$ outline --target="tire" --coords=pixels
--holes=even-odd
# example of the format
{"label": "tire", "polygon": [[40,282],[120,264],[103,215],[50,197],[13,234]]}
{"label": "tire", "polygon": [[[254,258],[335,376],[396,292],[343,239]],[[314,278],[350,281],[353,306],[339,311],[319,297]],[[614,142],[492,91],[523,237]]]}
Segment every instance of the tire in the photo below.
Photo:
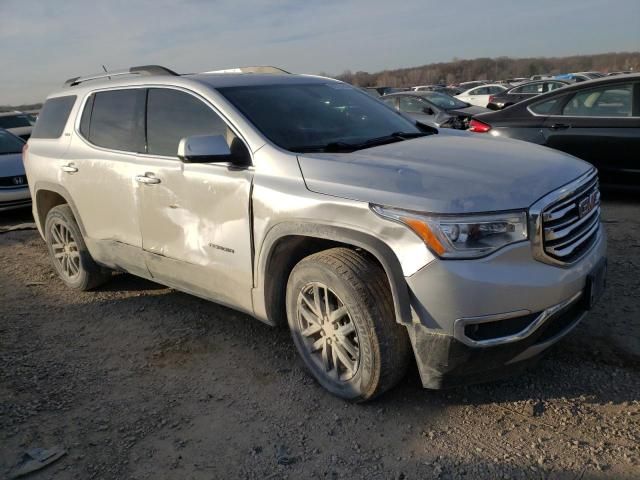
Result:
{"label": "tire", "polygon": [[321,385],[334,395],[350,401],[360,402],[372,399],[394,386],[405,374],[410,357],[410,346],[407,332],[404,327],[396,323],[393,302],[386,275],[379,265],[359,252],[345,248],[333,248],[307,257],[299,262],[291,272],[287,286],[287,316],[294,343],[307,368]]}
{"label": "tire", "polygon": [[97,264],[92,258],[87,248],[80,230],[70,207],[66,204],[54,207],[48,212],[45,223],[45,239],[52,264],[57,274],[66,285],[76,290],[84,291],[93,289],[105,283],[111,276],[111,271]]}

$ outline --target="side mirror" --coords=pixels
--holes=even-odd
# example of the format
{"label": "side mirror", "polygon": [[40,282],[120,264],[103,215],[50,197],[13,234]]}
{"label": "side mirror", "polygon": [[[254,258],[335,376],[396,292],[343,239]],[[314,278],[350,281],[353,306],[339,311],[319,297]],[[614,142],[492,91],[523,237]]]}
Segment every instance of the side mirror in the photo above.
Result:
{"label": "side mirror", "polygon": [[233,160],[232,154],[225,138],[221,135],[200,135],[183,138],[179,142],[177,155],[182,162],[193,163],[229,162]]}
{"label": "side mirror", "polygon": [[425,107],[422,112],[428,115],[433,115],[434,113],[433,109],[430,107]]}

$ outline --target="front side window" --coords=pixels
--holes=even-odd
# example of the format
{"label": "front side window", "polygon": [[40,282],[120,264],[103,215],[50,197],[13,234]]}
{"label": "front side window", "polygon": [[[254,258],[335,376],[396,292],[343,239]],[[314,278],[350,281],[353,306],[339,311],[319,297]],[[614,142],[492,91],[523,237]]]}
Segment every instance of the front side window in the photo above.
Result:
{"label": "front side window", "polygon": [[412,122],[383,105],[378,101],[351,86],[339,83],[301,83],[252,86],[227,87],[218,89],[256,128],[275,144],[289,151],[307,151],[324,148],[330,144],[337,142],[359,143],[400,132],[419,135],[420,131]]}
{"label": "front side window", "polygon": [[565,86],[565,84],[557,82],[548,82],[546,83],[545,84],[545,92],[547,92],[555,90],[561,88]]}
{"label": "front side window", "polygon": [[[95,93],[92,110],[90,116],[90,122],[88,140],[97,146],[117,150],[133,152],[144,152],[144,117],[145,89],[133,89],[115,90]],[[90,107],[90,103],[86,102],[85,111]]]}
{"label": "front side window", "polygon": [[[76,95],[72,96],[65,96],[52,98],[46,101],[39,115],[31,137],[33,138],[50,139],[58,138],[61,136],[68,119],[71,110],[76,100]],[[30,125],[27,117],[27,126]]]}
{"label": "front side window", "polygon": [[531,83],[518,87],[511,92],[519,94],[521,93],[526,94],[540,94],[544,92],[544,83]]}
{"label": "front side window", "polygon": [[487,87],[479,87],[481,88],[477,88],[469,92],[469,95],[485,95],[489,94],[489,91]]}
{"label": "front side window", "polygon": [[632,84],[608,86],[576,93],[563,108],[563,115],[570,116],[616,117],[630,117],[632,113]]}
{"label": "front side window", "polygon": [[396,109],[396,100],[398,100],[394,97],[390,97],[386,98],[382,97],[381,100],[384,103],[394,109]]}
{"label": "front side window", "polygon": [[222,119],[214,111],[201,101],[189,94],[177,90],[169,89],[153,88],[148,91],[147,116],[147,139],[148,153],[166,156],[176,156],[180,140],[186,137],[200,135],[224,135],[229,145],[233,144],[233,133]]}

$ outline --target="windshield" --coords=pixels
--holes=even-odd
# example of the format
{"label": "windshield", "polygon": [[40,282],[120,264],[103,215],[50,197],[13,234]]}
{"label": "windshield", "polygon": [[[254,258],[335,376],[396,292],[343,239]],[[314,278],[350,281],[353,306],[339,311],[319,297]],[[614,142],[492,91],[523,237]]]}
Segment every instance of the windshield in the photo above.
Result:
{"label": "windshield", "polygon": [[13,135],[6,131],[0,130],[0,155],[17,153],[21,153],[24,143],[17,137]]}
{"label": "windshield", "polygon": [[231,87],[220,88],[219,91],[261,131],[271,141],[286,150],[300,152],[305,151],[328,150],[328,146],[343,145],[345,152],[349,147],[366,148],[374,144],[362,145],[368,141],[389,137],[399,141],[398,134],[419,135],[420,131],[413,123],[369,95],[348,85],[338,83],[293,84]]}
{"label": "windshield", "polygon": [[460,108],[465,108],[470,105],[450,96],[443,93],[435,92],[428,92],[420,95],[437,106],[445,110],[448,110]]}
{"label": "windshield", "polygon": [[9,128],[28,127],[32,126],[27,116],[23,114],[18,114],[14,115],[10,115],[0,116],[0,128],[8,129]]}

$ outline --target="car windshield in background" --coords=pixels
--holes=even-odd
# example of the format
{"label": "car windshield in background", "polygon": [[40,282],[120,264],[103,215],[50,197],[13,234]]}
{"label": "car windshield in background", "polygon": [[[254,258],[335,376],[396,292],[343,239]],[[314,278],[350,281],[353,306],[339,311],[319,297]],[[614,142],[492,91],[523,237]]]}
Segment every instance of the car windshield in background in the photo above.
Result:
{"label": "car windshield in background", "polygon": [[313,151],[350,151],[421,135],[421,131],[410,121],[370,96],[350,86],[338,83],[314,84],[251,86],[219,88],[220,92],[260,130],[272,142],[287,150],[296,152]]}
{"label": "car windshield in background", "polygon": [[19,153],[21,153],[23,148],[24,144],[20,139],[13,135],[5,131],[0,130],[0,155]]}
{"label": "car windshield in background", "polygon": [[4,116],[0,115],[0,128],[4,128],[6,129],[11,128],[28,127],[32,126],[27,115],[21,114],[14,115],[6,115]]}
{"label": "car windshield in background", "polygon": [[427,92],[420,95],[437,106],[445,110],[448,110],[461,108],[465,108],[470,105],[450,96],[442,93],[434,92]]}

